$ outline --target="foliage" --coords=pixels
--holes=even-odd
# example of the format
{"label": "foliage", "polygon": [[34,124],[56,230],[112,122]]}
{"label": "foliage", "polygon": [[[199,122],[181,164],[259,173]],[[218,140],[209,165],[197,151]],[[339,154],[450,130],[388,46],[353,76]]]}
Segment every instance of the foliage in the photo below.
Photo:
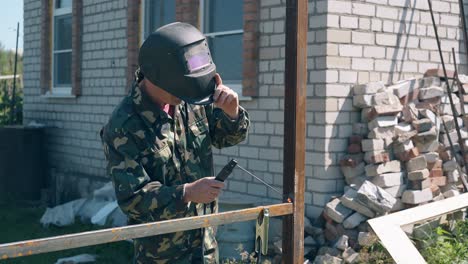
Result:
{"label": "foliage", "polygon": [[364,247],[359,251],[360,255],[360,263],[373,264],[388,264],[395,263],[394,261],[383,245],[379,242],[367,247]]}
{"label": "foliage", "polygon": [[[17,79],[16,84],[15,98],[15,102],[13,120],[11,120],[11,106],[13,90],[13,80],[0,80],[0,126],[8,124],[22,124],[23,96],[23,91],[21,79]],[[14,51],[5,51],[0,42],[0,75],[14,75],[14,61],[15,55]],[[22,75],[23,70],[22,65],[22,56],[18,54],[17,71],[17,75]]]}
{"label": "foliage", "polygon": [[457,221],[452,229],[446,225],[440,226],[432,230],[428,237],[421,241],[422,245],[421,254],[429,264],[443,264],[466,263],[468,259],[468,221]]}

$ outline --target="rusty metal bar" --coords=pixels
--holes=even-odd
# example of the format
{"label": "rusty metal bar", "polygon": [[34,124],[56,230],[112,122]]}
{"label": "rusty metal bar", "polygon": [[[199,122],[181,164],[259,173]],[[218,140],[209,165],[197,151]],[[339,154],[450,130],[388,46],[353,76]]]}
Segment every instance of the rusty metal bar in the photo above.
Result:
{"label": "rusty metal bar", "polygon": [[288,215],[293,213],[293,204],[289,203],[283,203],[269,206],[263,206],[208,215],[176,219],[172,220],[141,224],[100,230],[39,239],[16,242],[4,244],[0,244],[0,260],[50,252],[93,245],[115,242],[123,240],[164,234],[207,227],[252,220],[256,219],[261,211],[266,208],[270,211],[270,217]]}
{"label": "rusty metal bar", "polygon": [[283,218],[283,239],[282,243],[283,249],[283,263],[303,263],[304,250],[303,246],[304,238],[304,210],[305,166],[306,101],[307,63],[308,0],[287,0],[286,5],[286,29],[285,72],[284,135],[283,186],[283,195],[293,200],[294,213]]}

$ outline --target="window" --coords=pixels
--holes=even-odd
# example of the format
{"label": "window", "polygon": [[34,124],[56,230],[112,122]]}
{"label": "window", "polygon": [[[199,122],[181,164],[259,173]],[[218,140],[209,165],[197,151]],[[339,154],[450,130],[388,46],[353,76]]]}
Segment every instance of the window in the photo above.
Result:
{"label": "window", "polygon": [[52,62],[52,77],[53,83],[52,94],[57,94],[70,95],[72,87],[71,80],[72,76],[72,0],[55,0],[53,8],[53,46],[52,51],[53,55]]}
{"label": "window", "polygon": [[200,0],[200,16],[202,24],[201,27],[207,39],[217,70],[221,75],[224,83],[228,85],[240,95],[242,94],[242,74],[243,52],[243,9],[244,1],[240,0],[231,0],[227,1],[213,0]]}
{"label": "window", "polygon": [[143,39],[146,39],[147,36],[155,30],[160,27],[175,21],[175,0],[145,0],[143,6],[144,14],[143,33],[144,31]]}

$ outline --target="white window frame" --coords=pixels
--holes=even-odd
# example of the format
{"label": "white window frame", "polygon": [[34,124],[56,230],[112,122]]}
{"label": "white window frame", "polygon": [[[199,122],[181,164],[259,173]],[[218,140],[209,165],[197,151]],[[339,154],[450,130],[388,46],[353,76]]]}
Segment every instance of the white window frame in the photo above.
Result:
{"label": "white window frame", "polygon": [[[205,26],[205,0],[200,0],[199,5],[199,22],[201,30],[205,36],[205,37],[210,38],[221,36],[234,35],[241,34],[241,38],[242,37],[244,32],[243,28],[238,30],[221,31],[212,33],[206,33]],[[247,97],[242,95],[242,71],[241,74],[241,78],[240,80],[236,80],[236,82],[229,82],[229,80],[224,83],[227,86],[233,90],[237,93],[240,100],[251,100],[251,97]]]}
{"label": "white window frame", "polygon": [[55,9],[57,0],[53,0],[53,4],[52,13],[53,11],[52,22],[52,64],[51,78],[52,89],[45,95],[54,96],[72,96],[72,91],[71,82],[69,87],[55,87],[54,81],[55,79],[55,55],[57,54],[70,52],[71,54],[73,49],[69,49],[57,51],[55,49],[55,18],[60,16],[67,15],[72,15],[72,7],[67,7]]}

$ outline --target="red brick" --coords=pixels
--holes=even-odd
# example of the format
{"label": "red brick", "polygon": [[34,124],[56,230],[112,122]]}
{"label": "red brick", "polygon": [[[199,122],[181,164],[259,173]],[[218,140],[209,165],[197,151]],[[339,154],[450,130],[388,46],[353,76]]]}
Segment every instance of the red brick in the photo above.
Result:
{"label": "red brick", "polygon": [[409,160],[418,156],[419,156],[419,150],[415,147],[407,151],[398,153],[395,153],[395,156],[401,161],[409,161]]}
{"label": "red brick", "polygon": [[431,177],[430,179],[432,184],[438,186],[445,186],[447,183],[447,177],[443,176],[439,177]]}
{"label": "red brick", "polygon": [[[434,77],[445,78],[445,75],[443,69],[429,69],[424,73],[424,77]],[[454,76],[454,71],[450,70],[446,70],[447,76],[449,78],[453,78]]]}
{"label": "red brick", "polygon": [[361,144],[362,138],[362,136],[358,135],[351,135],[351,137],[349,139],[349,144]]}
{"label": "red brick", "polygon": [[441,169],[442,167],[442,160],[438,159],[439,160],[435,160],[437,161],[432,163],[427,163],[427,168],[430,170],[437,169]]}
{"label": "red brick", "polygon": [[390,157],[388,153],[389,152],[383,152],[379,153],[370,157],[370,162],[374,164],[382,163],[390,161]]}
{"label": "red brick", "polygon": [[443,170],[440,168],[433,168],[430,172],[429,177],[442,177],[443,175]]}

